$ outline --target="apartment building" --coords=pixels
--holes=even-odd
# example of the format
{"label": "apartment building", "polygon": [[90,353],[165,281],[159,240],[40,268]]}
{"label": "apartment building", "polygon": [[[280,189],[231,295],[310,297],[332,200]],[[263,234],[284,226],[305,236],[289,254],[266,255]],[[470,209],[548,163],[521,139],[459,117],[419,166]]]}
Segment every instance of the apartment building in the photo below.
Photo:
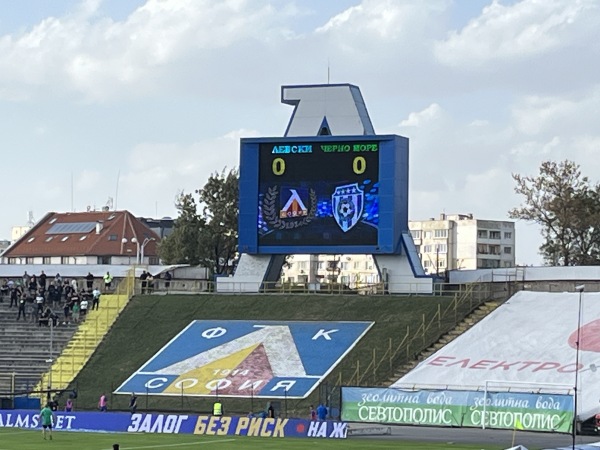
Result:
{"label": "apartment building", "polygon": [[429,274],[441,274],[450,270],[471,270],[483,268],[506,268],[515,266],[515,229],[514,222],[508,221],[483,220],[474,218],[472,214],[456,214],[452,215],[440,214],[438,219],[432,218],[420,221],[409,221],[409,228],[418,251],[425,271]]}
{"label": "apartment building", "polygon": [[[438,219],[432,218],[420,221],[409,221],[409,228],[426,273],[432,275],[442,275],[451,270],[471,270],[483,268],[506,268],[515,266],[515,222],[475,219],[472,214],[440,214]],[[371,255],[290,255],[282,273],[282,281],[297,283],[317,283],[338,282],[353,288],[380,282],[380,276]]]}

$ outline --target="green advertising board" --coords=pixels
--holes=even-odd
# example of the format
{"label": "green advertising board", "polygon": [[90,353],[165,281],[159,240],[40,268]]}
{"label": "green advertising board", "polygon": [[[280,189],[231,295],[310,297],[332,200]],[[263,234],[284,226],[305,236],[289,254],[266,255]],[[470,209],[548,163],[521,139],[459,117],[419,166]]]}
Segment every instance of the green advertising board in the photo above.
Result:
{"label": "green advertising board", "polygon": [[342,388],[342,420],[350,422],[364,422],[394,424],[491,428],[570,433],[572,429],[573,417],[573,397],[562,394],[540,394],[505,392],[460,391],[442,390],[420,390],[410,391],[394,389],[368,388]]}

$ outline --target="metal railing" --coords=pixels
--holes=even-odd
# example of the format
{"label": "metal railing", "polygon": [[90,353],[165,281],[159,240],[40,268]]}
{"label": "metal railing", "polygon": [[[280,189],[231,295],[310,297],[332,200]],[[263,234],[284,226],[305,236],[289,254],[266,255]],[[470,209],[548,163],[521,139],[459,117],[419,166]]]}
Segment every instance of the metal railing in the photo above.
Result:
{"label": "metal railing", "polygon": [[436,312],[428,318],[423,313],[421,322],[416,328],[406,327],[406,331],[395,345],[393,339],[389,338],[387,349],[378,357],[376,348],[372,349],[371,357],[366,361],[358,359],[352,364],[353,371],[347,380],[343,376],[343,372],[339,373],[335,386],[350,385],[361,385],[368,381],[372,384],[378,383],[384,375],[393,376],[395,367],[402,361],[408,362],[416,357],[415,351],[423,348],[432,340],[440,335],[443,321],[451,318],[455,324],[460,317],[464,317],[489,298],[489,290],[486,284],[472,283],[458,290],[445,307],[438,305]]}

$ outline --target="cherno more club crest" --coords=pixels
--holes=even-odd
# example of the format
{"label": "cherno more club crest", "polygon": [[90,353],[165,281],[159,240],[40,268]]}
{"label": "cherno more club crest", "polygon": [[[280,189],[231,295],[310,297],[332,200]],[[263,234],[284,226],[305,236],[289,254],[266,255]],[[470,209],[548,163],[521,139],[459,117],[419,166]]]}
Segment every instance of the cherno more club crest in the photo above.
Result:
{"label": "cherno more club crest", "polygon": [[364,192],[359,188],[358,183],[347,185],[337,186],[332,196],[332,209],[333,215],[337,223],[343,232],[347,232],[357,224],[361,217],[363,211],[364,199]]}

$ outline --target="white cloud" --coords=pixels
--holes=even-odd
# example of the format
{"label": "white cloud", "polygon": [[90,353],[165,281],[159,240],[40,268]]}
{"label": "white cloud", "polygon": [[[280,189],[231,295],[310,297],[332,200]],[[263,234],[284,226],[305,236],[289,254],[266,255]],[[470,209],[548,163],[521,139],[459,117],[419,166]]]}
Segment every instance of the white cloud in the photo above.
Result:
{"label": "white cloud", "polygon": [[[17,35],[4,35],[0,40],[0,83],[12,86],[5,94],[5,99],[17,99],[31,97],[33,89],[51,86],[55,90],[80,92],[87,100],[102,101],[122,95],[139,95],[168,82],[168,76],[160,71],[170,64],[186,64],[189,57],[200,72],[210,71],[220,53],[233,45],[253,41],[267,43],[290,35],[288,30],[278,25],[280,16],[291,12],[278,12],[267,1],[227,0],[216,2],[205,0],[180,0],[173,2],[150,0],[135,11],[124,21],[116,22],[108,18],[96,17],[97,2],[87,2],[77,13],[58,18],[50,17],[28,30]],[[198,58],[204,60],[205,66],[197,66]]]}
{"label": "white cloud", "polygon": [[437,103],[433,103],[422,111],[410,113],[407,119],[401,121],[399,125],[401,127],[416,127],[421,126],[425,123],[431,122],[440,119],[443,112],[441,107]]}
{"label": "white cloud", "polygon": [[590,33],[598,35],[597,22],[600,12],[599,4],[593,0],[523,0],[510,5],[504,5],[495,0],[490,5],[484,8],[480,16],[471,20],[462,30],[450,32],[446,39],[437,43],[435,49],[436,56],[441,63],[453,66],[471,68],[483,66],[497,61],[524,60],[533,56],[537,57],[567,47],[589,41]]}

